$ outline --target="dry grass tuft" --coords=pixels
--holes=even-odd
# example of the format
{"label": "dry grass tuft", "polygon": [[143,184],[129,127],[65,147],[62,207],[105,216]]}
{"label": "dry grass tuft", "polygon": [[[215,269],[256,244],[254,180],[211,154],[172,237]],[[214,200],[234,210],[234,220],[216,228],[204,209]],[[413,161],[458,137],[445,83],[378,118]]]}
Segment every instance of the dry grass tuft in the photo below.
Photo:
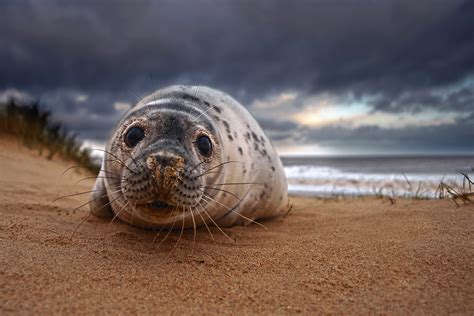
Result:
{"label": "dry grass tuft", "polygon": [[468,204],[474,202],[474,192],[472,188],[474,184],[467,173],[461,172],[463,176],[463,181],[462,186],[455,184],[456,183],[450,184],[446,183],[443,181],[441,181],[436,190],[436,195],[441,199],[449,198],[459,207],[461,202],[463,204]]}
{"label": "dry grass tuft", "polygon": [[37,149],[40,156],[45,154],[47,159],[51,159],[56,156],[64,159],[73,161],[97,174],[100,167],[93,161],[90,154],[90,150],[81,148],[81,142],[77,140],[77,135],[71,133],[59,122],[51,120],[51,112],[41,107],[38,101],[20,103],[16,100],[12,98],[5,103],[0,105],[0,134],[9,135],[20,138],[23,144],[30,149]]}

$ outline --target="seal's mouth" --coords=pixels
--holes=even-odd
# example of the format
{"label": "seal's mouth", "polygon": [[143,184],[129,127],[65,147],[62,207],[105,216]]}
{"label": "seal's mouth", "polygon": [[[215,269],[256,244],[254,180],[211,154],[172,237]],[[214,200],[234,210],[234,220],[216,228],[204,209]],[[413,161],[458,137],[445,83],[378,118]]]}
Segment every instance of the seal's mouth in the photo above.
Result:
{"label": "seal's mouth", "polygon": [[170,206],[168,203],[161,201],[157,200],[149,204],[151,207],[151,208],[159,210],[164,209]]}

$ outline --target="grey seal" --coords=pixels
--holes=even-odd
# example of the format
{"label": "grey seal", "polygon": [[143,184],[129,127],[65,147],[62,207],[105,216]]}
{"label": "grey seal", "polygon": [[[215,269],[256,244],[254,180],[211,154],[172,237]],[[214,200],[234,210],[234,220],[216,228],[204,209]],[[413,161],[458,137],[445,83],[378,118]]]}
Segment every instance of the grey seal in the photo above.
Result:
{"label": "grey seal", "polygon": [[283,214],[288,208],[287,182],[282,164],[274,147],[257,122],[245,108],[230,96],[222,92],[208,87],[179,85],[158,90],[145,97],[125,113],[112,132],[105,149],[101,168],[90,197],[90,211],[98,217],[117,217],[124,222],[134,226],[146,228],[187,228],[210,224],[219,226],[246,225],[258,219],[273,217]]}

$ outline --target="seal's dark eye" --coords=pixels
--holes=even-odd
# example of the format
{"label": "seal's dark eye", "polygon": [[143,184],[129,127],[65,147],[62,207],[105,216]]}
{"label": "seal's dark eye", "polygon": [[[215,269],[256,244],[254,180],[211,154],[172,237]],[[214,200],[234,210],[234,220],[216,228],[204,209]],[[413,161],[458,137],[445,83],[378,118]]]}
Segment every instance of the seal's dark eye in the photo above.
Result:
{"label": "seal's dark eye", "polygon": [[196,141],[196,145],[200,153],[204,156],[208,157],[211,155],[212,151],[212,145],[211,141],[208,136],[202,135],[204,136],[200,136]]}
{"label": "seal's dark eye", "polygon": [[131,128],[127,131],[127,132],[124,140],[128,147],[135,147],[145,136],[145,134],[142,128],[136,126]]}

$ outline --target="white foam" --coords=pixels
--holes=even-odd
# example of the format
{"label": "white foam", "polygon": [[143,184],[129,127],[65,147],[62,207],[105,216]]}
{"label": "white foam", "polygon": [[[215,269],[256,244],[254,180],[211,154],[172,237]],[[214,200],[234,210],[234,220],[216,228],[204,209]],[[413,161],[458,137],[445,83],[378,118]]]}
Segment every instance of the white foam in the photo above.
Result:
{"label": "white foam", "polygon": [[284,168],[289,184],[288,188],[290,193],[296,194],[320,196],[349,195],[353,196],[366,195],[407,196],[407,197],[414,196],[431,198],[435,197],[436,188],[442,180],[447,183],[462,183],[463,176],[459,174],[436,174],[410,173],[405,175],[401,174],[385,173],[368,173],[346,172],[333,168],[321,166],[288,166]]}
{"label": "white foam", "polygon": [[438,183],[442,180],[447,181],[453,181],[462,180],[462,176],[457,174],[438,174],[430,173],[432,174],[420,173],[410,173],[405,175],[401,174],[385,173],[365,173],[343,172],[334,168],[314,166],[292,166],[284,168],[286,175],[288,179],[301,179],[328,180],[332,181],[336,180],[373,181],[406,181],[405,176],[411,181],[419,181],[434,182]]}

